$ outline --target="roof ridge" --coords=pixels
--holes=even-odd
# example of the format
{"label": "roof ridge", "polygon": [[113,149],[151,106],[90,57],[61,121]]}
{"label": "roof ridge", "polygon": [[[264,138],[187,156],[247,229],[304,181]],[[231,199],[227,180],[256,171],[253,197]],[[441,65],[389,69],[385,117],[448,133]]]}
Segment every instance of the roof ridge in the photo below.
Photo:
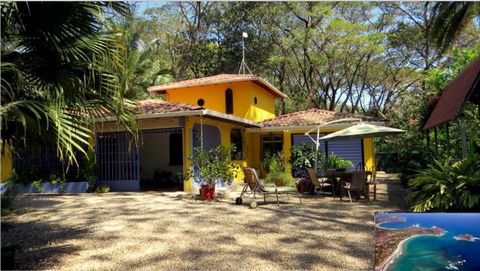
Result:
{"label": "roof ridge", "polygon": [[305,110],[293,112],[283,115],[278,116],[265,120],[261,122],[266,126],[298,126],[317,125],[325,123],[333,120],[345,118],[349,117],[353,118],[354,117],[364,119],[369,119],[374,120],[375,118],[358,114],[354,114],[345,112],[338,112],[314,107]]}
{"label": "roof ridge", "polygon": [[168,90],[172,90],[176,89],[194,87],[210,85],[217,84],[224,84],[238,82],[249,81],[259,85],[266,90],[277,96],[284,98],[288,97],[285,94],[276,88],[266,80],[261,77],[257,75],[251,74],[228,74],[224,73],[211,76],[204,77],[194,78],[172,82],[160,85],[156,85],[148,87],[147,90],[152,93],[163,94]]}

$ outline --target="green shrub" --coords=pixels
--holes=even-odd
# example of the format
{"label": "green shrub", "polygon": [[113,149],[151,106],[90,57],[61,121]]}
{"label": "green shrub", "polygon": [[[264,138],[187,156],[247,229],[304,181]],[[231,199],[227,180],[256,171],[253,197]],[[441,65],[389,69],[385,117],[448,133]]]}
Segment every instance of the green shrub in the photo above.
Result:
{"label": "green shrub", "polygon": [[295,185],[294,178],[289,174],[282,172],[273,172],[268,174],[264,181],[267,184],[276,184],[274,183],[279,182],[283,185],[281,186],[288,186],[295,187]]}
{"label": "green shrub", "polygon": [[352,161],[343,159],[333,153],[331,153],[328,157],[328,158],[324,160],[323,167],[324,170],[336,168],[334,169],[345,169],[354,167],[354,165]]}
{"label": "green shrub", "polygon": [[421,172],[413,179],[409,183],[416,191],[407,196],[407,200],[413,204],[412,208],[414,212],[437,211],[480,211],[480,155],[476,154],[469,158],[464,159],[451,165],[447,162],[442,162],[436,161],[426,169]]}
{"label": "green shrub", "polygon": [[98,186],[95,191],[97,193],[106,193],[110,192],[110,188],[109,185],[105,184],[104,185]]}
{"label": "green shrub", "polygon": [[268,173],[279,172],[283,172],[285,171],[285,167],[284,156],[283,152],[279,152],[275,153],[266,152],[263,157],[263,159],[261,163],[263,169]]}
{"label": "green shrub", "polygon": [[[305,174],[305,168],[314,167],[315,163],[315,145],[306,143],[303,143],[298,145],[292,146],[291,151],[292,154],[289,162],[291,163],[292,167],[292,172],[293,176],[298,177],[303,177]],[[323,161],[323,155],[320,151],[318,153],[317,161]]]}
{"label": "green shrub", "polygon": [[37,180],[32,182],[32,186],[37,190],[35,191],[39,193],[42,192],[41,182],[42,184],[43,180],[40,179],[41,180]]}
{"label": "green shrub", "polygon": [[79,164],[80,164],[78,170],[78,180],[81,181],[87,181],[89,188],[94,187],[96,182],[97,170],[98,170],[95,158],[95,153],[91,150],[89,150],[86,156],[82,157]]}
{"label": "green shrub", "polygon": [[236,163],[231,160],[231,153],[234,146],[228,148],[218,144],[218,146],[209,150],[204,150],[200,148],[194,148],[192,156],[190,158],[193,170],[190,171],[189,175],[193,178],[195,182],[202,184],[214,185],[218,181],[227,183],[231,183],[237,175],[237,171],[239,167]]}
{"label": "green shrub", "polygon": [[65,190],[65,182],[64,178],[56,176],[57,175],[51,175],[50,180],[50,182],[54,185],[59,185],[60,187],[60,192],[62,192],[62,194]]}

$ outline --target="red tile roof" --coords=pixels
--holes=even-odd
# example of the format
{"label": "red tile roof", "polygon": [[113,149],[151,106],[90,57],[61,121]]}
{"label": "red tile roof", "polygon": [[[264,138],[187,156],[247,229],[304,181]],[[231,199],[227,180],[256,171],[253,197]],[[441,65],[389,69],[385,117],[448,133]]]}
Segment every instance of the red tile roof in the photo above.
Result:
{"label": "red tile roof", "polygon": [[235,82],[247,81],[251,81],[259,85],[264,88],[268,91],[277,96],[282,97],[286,97],[286,95],[262,78],[258,76],[250,74],[221,74],[213,76],[204,77],[170,83],[158,86],[150,86],[147,91],[162,94],[169,90],[183,88],[202,86],[208,85],[228,83]]}
{"label": "red tile roof", "polygon": [[451,120],[455,119],[465,101],[469,99],[476,100],[473,102],[479,103],[480,89],[480,58],[477,58],[452,81],[444,89],[438,102],[435,106],[426,123],[423,128],[428,129]]}
{"label": "red tile roof", "polygon": [[136,113],[139,114],[147,114],[164,113],[184,111],[191,111],[200,110],[203,108],[198,106],[190,105],[185,103],[166,101],[161,100],[157,99],[148,99],[142,100],[137,102]]}
{"label": "red tile roof", "polygon": [[372,121],[377,119],[372,118],[359,115],[344,113],[342,113],[314,108],[305,111],[301,111],[279,116],[274,118],[263,121],[262,123],[264,127],[283,126],[303,126],[318,125],[326,123],[331,121],[338,120],[346,118],[360,118],[363,120]]}

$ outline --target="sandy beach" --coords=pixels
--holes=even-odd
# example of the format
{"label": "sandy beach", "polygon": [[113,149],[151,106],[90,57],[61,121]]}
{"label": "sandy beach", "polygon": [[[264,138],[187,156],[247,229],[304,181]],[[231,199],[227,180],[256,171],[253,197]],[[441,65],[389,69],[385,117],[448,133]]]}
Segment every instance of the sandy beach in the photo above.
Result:
{"label": "sandy beach", "polygon": [[380,266],[381,267],[376,267],[375,270],[380,271],[387,271],[389,266],[399,257],[400,257],[403,252],[403,246],[405,242],[413,238],[421,236],[435,236],[439,237],[444,235],[448,231],[444,231],[444,233],[440,235],[432,234],[416,234],[409,237],[403,240],[398,244],[396,249],[395,250]]}

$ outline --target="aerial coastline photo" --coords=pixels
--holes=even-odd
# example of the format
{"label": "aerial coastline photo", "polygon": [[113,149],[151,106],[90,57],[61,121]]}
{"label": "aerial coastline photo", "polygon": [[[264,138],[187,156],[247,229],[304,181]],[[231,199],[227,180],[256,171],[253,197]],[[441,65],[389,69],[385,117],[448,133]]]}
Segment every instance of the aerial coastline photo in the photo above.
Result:
{"label": "aerial coastline photo", "polygon": [[376,213],[375,218],[375,270],[379,271],[394,270],[480,270],[480,260],[478,256],[480,249],[480,213]]}

